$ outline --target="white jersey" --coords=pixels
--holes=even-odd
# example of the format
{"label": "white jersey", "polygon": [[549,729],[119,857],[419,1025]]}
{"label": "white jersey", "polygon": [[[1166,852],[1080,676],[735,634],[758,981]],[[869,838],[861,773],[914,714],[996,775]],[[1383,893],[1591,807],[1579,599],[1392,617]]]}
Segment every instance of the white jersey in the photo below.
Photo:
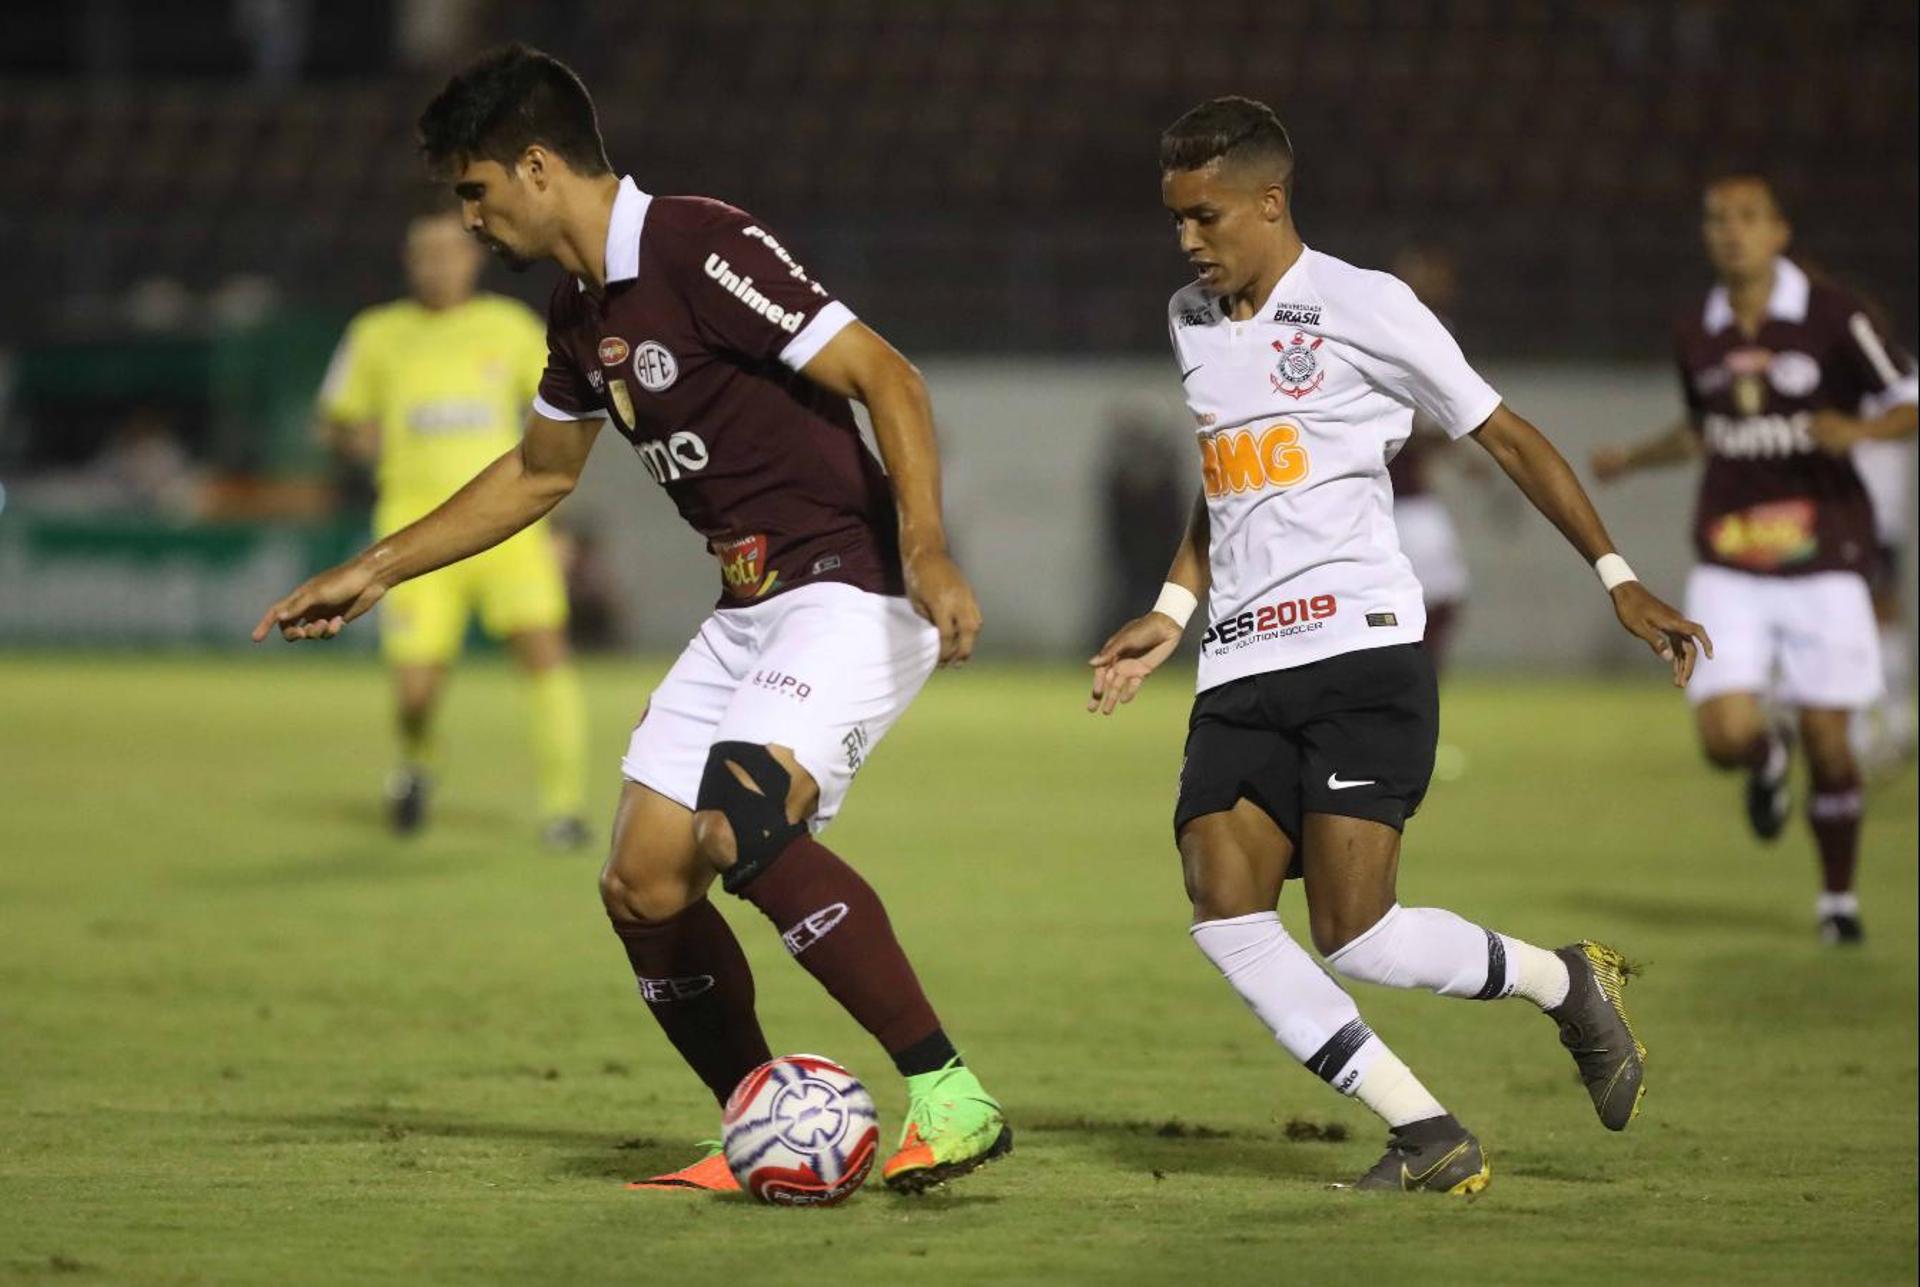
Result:
{"label": "white jersey", "polygon": [[1201,691],[1247,675],[1293,667],[1342,653],[1421,640],[1425,624],[1422,589],[1398,544],[1386,463],[1409,435],[1415,412],[1455,439],[1479,427],[1501,403],[1498,394],[1475,373],[1440,320],[1395,277],[1306,249],[1249,321],[1228,321],[1221,298],[1195,283],[1173,295],[1169,331],[1198,434],[1210,528],[1209,625],[1202,642],[1197,685]]}
{"label": "white jersey", "polygon": [[1913,486],[1916,467],[1914,440],[1910,439],[1895,440],[1865,440],[1856,442],[1851,449],[1853,463],[1867,491],[1872,504],[1877,539],[1882,546],[1901,549],[1907,545],[1909,516],[1913,501]]}

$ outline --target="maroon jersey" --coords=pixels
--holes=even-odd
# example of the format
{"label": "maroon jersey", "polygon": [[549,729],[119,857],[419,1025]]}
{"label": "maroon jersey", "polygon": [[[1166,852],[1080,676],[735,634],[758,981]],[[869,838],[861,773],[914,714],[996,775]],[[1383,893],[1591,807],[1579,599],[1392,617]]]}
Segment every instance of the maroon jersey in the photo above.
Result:
{"label": "maroon jersey", "polygon": [[1851,296],[1783,259],[1777,262],[1767,316],[1751,339],[1737,327],[1725,287],[1711,290],[1700,313],[1682,318],[1676,329],[1676,352],[1689,415],[1706,454],[1694,522],[1694,539],[1700,560],[1751,573],[1789,575],[1835,570],[1866,571],[1876,546],[1869,497],[1848,455],[1833,456],[1819,449],[1809,431],[1812,413],[1829,409],[1852,415],[1899,384],[1901,375],[1864,310]]}
{"label": "maroon jersey", "polygon": [[570,278],[558,284],[549,306],[549,359],[534,410],[559,420],[607,415],[721,563],[721,607],[743,604],[804,584],[838,581],[884,595],[903,593],[893,495],[883,468],[861,439],[849,404],[798,373],[854,316],[806,273],[765,226],[725,203],[699,197],[651,197],[623,178],[608,231],[605,295],[597,296]]}

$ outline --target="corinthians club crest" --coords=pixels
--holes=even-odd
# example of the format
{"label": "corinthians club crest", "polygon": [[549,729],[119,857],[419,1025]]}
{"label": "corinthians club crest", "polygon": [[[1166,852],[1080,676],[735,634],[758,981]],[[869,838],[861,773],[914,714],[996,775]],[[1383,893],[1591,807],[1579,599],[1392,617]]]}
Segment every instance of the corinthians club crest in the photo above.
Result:
{"label": "corinthians club crest", "polygon": [[1275,391],[1297,400],[1317,391],[1324,380],[1325,373],[1319,369],[1317,351],[1323,342],[1323,337],[1314,337],[1310,342],[1303,332],[1297,330],[1288,342],[1272,341],[1272,347],[1278,355],[1277,369],[1269,376]]}

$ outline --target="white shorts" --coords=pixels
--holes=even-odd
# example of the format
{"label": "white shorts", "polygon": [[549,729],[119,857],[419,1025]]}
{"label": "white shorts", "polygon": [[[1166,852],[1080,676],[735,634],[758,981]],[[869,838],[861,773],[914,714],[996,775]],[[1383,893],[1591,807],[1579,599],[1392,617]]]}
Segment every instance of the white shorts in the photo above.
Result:
{"label": "white shorts", "polygon": [[816,832],[836,815],[858,769],[924,685],[939,657],[939,634],[904,598],[869,593],[848,585],[829,583],[799,588],[751,606],[718,610],[708,617],[654,693],[622,760],[622,775],[693,810],[712,743],[730,741],[788,747],[819,786],[819,804],[811,825]]}
{"label": "white shorts", "polygon": [[1703,625],[1716,646],[1714,658],[1701,657],[1687,690],[1693,704],[1731,693],[1769,694],[1788,705],[1822,709],[1860,709],[1871,705],[1881,696],[1883,683],[1876,623],[1866,580],[1852,572],[1826,572],[1795,576],[1763,576],[1712,565],[1698,565],[1688,577],[1685,614]]}
{"label": "white shorts", "polygon": [[1401,547],[1423,589],[1424,601],[1429,605],[1459,602],[1465,598],[1469,587],[1468,569],[1460,549],[1454,525],[1442,501],[1434,496],[1415,496],[1394,500],[1394,519]]}

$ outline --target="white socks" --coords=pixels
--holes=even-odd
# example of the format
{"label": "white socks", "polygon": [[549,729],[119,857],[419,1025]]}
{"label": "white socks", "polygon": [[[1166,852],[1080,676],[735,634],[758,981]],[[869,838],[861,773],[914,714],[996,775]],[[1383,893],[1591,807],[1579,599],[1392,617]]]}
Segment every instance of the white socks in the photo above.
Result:
{"label": "white socks", "polygon": [[1445,1111],[1361,1019],[1352,1000],[1286,932],[1274,911],[1196,924],[1189,930],[1195,942],[1284,1048],[1339,1092],[1355,1096],[1394,1126],[1439,1115]]}
{"label": "white socks", "polygon": [[1561,1004],[1570,984],[1565,965],[1553,953],[1511,937],[1483,929],[1442,908],[1405,908],[1397,903],[1367,931],[1328,956],[1328,963],[1343,976],[1392,987],[1429,989],[1443,995],[1481,1000],[1497,1000],[1517,993],[1546,1010]]}
{"label": "white socks", "polygon": [[1379,1053],[1363,1074],[1353,1092],[1354,1096],[1386,1121],[1389,1127],[1397,1127],[1443,1115],[1446,1110],[1431,1095],[1400,1059],[1382,1045]]}
{"label": "white socks", "polygon": [[1857,893],[1851,892],[1837,893],[1823,892],[1818,895],[1816,905],[1816,917],[1823,919],[1832,915],[1859,916],[1860,908]]}

